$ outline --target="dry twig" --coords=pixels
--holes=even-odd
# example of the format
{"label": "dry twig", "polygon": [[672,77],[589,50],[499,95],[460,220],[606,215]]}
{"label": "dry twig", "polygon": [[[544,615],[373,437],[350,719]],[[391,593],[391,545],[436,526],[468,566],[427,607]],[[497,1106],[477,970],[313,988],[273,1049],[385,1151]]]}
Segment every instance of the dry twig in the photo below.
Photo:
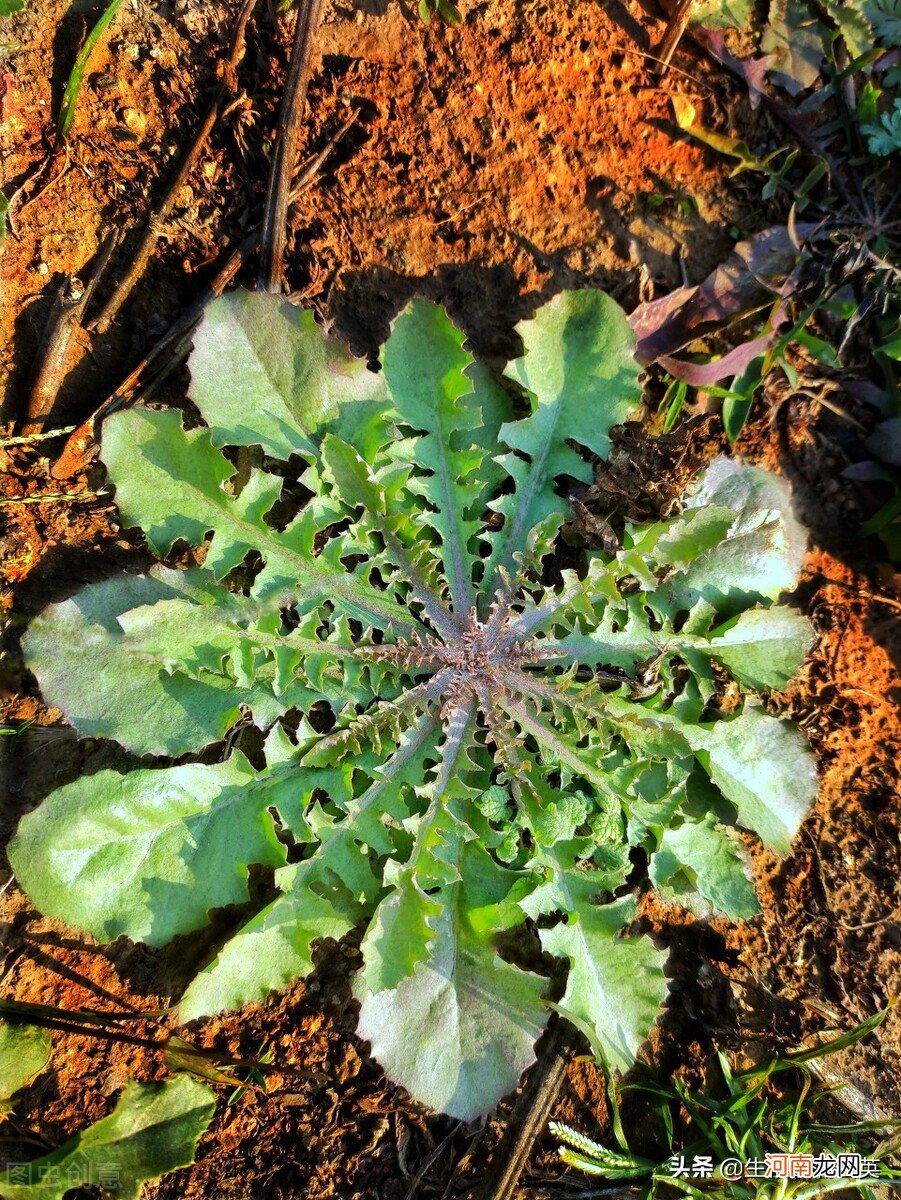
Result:
{"label": "dry twig", "polygon": [[262,230],[259,285],[262,290],[276,293],[281,289],[286,238],[286,228],[292,188],[292,180],[307,89],[310,77],[313,47],[322,12],[322,0],[299,0],[293,48],[279,116],[279,126],[273,157]]}
{"label": "dry twig", "polygon": [[668,70],[672,58],[685,33],[695,7],[695,0],[677,0],[662,36],[654,48],[658,63],[657,73],[662,74]]}
{"label": "dry twig", "polygon": [[199,125],[175,175],[170,182],[156,209],[149,218],[143,235],[128,268],[90,328],[101,335],[108,329],[144,271],[160,236],[163,224],[175,205],[179,194],[197,165],[206,144],[217,122],[237,89],[237,69],[244,56],[247,25],[258,0],[244,0],[237,22],[219,86],[213,100]]}
{"label": "dry twig", "polygon": [[512,1200],[537,1138],[544,1128],[563,1081],[569,1059],[574,1049],[577,1035],[568,1024],[554,1016],[545,1047],[530,1074],[511,1116],[479,1200]]}
{"label": "dry twig", "polygon": [[[258,227],[249,233],[227,257],[207,287],[112,393],[71,435],[50,473],[57,479],[68,479],[84,466],[86,452],[92,441],[96,422],[130,400],[156,367],[153,384],[157,385],[183,363],[189,351],[193,331],[207,305],[224,291],[259,246],[262,234],[262,228]],[[355,122],[358,114],[352,112],[318,154],[308,163],[292,186],[290,197],[292,204],[315,179],[323,164]]]}
{"label": "dry twig", "polygon": [[53,410],[68,365],[73,340],[92,295],[107,266],[116,243],[116,235],[111,233],[104,238],[87,282],[69,276],[60,288],[53,303],[38,351],[32,373],[27,410],[21,431],[26,436],[40,433]]}

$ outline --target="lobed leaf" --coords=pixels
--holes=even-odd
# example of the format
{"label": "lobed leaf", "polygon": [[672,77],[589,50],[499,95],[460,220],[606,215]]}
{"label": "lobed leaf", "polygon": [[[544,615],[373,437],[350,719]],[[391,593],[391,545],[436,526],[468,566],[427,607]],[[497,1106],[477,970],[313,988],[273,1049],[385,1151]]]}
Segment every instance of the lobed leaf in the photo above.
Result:
{"label": "lobed leaf", "polygon": [[749,919],[761,911],[753,883],[748,876],[740,846],[717,822],[713,814],[708,814],[700,821],[687,820],[677,827],[664,830],[657,850],[651,857],[649,871],[651,879],[659,886],[672,882],[675,876],[682,875],[690,887],[719,911],[735,919]]}
{"label": "lobed leaf", "polygon": [[213,446],[261,446],[266,453],[284,460],[295,452],[310,458],[325,432],[360,439],[360,448],[366,449],[365,436],[386,406],[385,376],[369,371],[364,360],[354,358],[340,342],[327,336],[316,323],[313,313],[267,294],[240,290],[212,301],[193,336],[189,395],[205,419]]}
{"label": "lobed leaf", "polygon": [[501,531],[488,537],[492,549],[484,570],[483,599],[492,597],[503,572],[511,572],[531,530],[551,519],[544,537],[553,536],[566,514],[566,505],[554,486],[557,478],[565,474],[577,480],[590,480],[591,472],[581,455],[568,443],[573,442],[604,458],[608,452],[610,428],[624,421],[640,403],[639,370],[634,358],[635,337],[622,310],[605,294],[591,290],[561,293],[537,312],[534,318],[517,326],[526,353],[508,366],[505,373],[525,389],[532,415],[501,426],[500,437],[510,450],[529,457],[527,463],[513,453],[498,459],[514,481],[515,490],[490,505],[505,518]]}
{"label": "lobed leaf", "polygon": [[479,558],[474,542],[480,530],[485,486],[492,474],[486,446],[495,441],[508,408],[503,393],[483,378],[475,389],[467,372],[473,367],[473,359],[463,348],[463,337],[438,306],[415,300],[395,320],[383,354],[385,378],[394,408],[403,422],[421,433],[414,438],[411,457],[430,473],[427,479],[411,479],[411,487],[431,503],[420,519],[420,526],[431,526],[438,535],[442,565],[456,613],[466,614],[475,605],[474,568]]}
{"label": "lobed leaf", "polygon": [[268,809],[291,784],[290,762],[258,775],[239,751],[225,762],[211,766],[193,764],[157,770],[136,770],[121,777],[111,770],[82,778],[57,790],[42,806],[24,818],[9,848],[10,862],[24,888],[43,912],[81,926],[107,942],[121,935],[153,945],[163,945],[177,935],[205,926],[212,909],[248,900],[247,873],[250,865],[282,866],[286,858]]}
{"label": "lobed leaf", "polygon": [[635,901],[628,898],[605,905],[583,908],[566,922],[540,934],[543,948],[549,954],[568,959],[570,966],[566,990],[559,1004],[560,1010],[590,1035],[593,1051],[611,1067],[625,1071],[631,1066],[667,995],[668,986],[663,970],[666,954],[657,950],[647,938],[621,938],[619,934],[635,915]]}
{"label": "lobed leaf", "polygon": [[731,510],[734,518],[724,538],[702,552],[667,589],[671,605],[690,607],[700,598],[725,615],[741,610],[754,600],[774,600],[797,583],[806,550],[806,532],[793,515],[788,487],[779,478],[759,468],[744,466],[732,459],[718,458],[712,462],[688,502],[687,512],[710,506]]}
{"label": "lobed leaf", "polygon": [[498,958],[490,930],[476,927],[470,913],[501,902],[510,891],[509,877],[475,844],[458,847],[461,879],[449,887],[427,959],[418,963],[413,974],[396,985],[372,994],[361,980],[357,990],[361,1005],[358,1033],[371,1043],[372,1053],[393,1079],[423,1103],[467,1122],[494,1108],[535,1058],[534,1043],[546,1024],[548,1014],[541,1000],[546,981]]}
{"label": "lobed leaf", "polygon": [[249,1002],[263,1002],[272,991],[285,989],[313,969],[313,944],[323,938],[340,939],[353,928],[360,916],[360,908],[344,892],[324,898],[307,887],[308,870],[299,865],[282,867],[275,876],[282,893],[232,937],[210,965],[198,974],[186,991],[178,1006],[180,1020],[185,1021],[227,1010],[239,1009]]}
{"label": "lobed leaf", "polygon": [[23,639],[23,653],[39,680],[46,702],[60,709],[78,731],[88,736],[114,738],[138,754],[177,754],[220,738],[237,716],[242,701],[256,707],[261,721],[272,721],[283,709],[278,705],[272,707],[260,688],[236,689],[235,680],[224,674],[191,678],[166,672],[162,661],[145,654],[142,646],[127,639],[120,619],[131,611],[173,599],[191,599],[205,615],[230,602],[207,573],[198,570],[178,571],[157,567],[148,576],[124,576],[88,586],[70,600],[47,607],[31,624]]}
{"label": "lobed leaf", "polygon": [[817,780],[815,765],[802,733],[790,723],[768,715],[761,707],[749,704],[739,716],[707,726],[679,723],[678,728],[724,796],[735,805],[740,824],[756,833],[767,846],[783,856],[788,854],[794,837],[816,798]]}

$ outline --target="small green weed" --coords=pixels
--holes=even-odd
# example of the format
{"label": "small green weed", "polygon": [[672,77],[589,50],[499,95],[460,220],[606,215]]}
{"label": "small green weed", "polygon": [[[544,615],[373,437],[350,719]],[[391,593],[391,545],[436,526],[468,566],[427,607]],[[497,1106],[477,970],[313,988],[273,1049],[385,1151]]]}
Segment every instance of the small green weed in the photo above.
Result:
{"label": "small green weed", "polygon": [[[718,1051],[716,1076],[701,1092],[675,1077],[670,1083],[654,1078],[619,1089],[610,1079],[612,1130],[618,1148],[611,1149],[557,1122],[549,1127],[561,1143],[560,1158],[587,1173],[608,1179],[641,1181],[641,1200],[667,1200],[678,1195],[717,1200],[806,1200],[839,1191],[849,1197],[874,1200],[876,1185],[901,1183],[901,1173],[896,1164],[897,1139],[890,1131],[901,1126],[900,1121],[827,1122],[818,1112],[825,1097],[842,1092],[818,1086],[811,1065],[850,1046],[870,1034],[886,1017],[887,1009],[848,1032],[809,1050],[774,1057],[762,1066],[734,1072],[726,1055]],[[657,1158],[635,1156],[623,1132],[619,1093],[631,1090],[647,1096],[651,1110],[642,1128],[651,1127],[663,1154]]]}

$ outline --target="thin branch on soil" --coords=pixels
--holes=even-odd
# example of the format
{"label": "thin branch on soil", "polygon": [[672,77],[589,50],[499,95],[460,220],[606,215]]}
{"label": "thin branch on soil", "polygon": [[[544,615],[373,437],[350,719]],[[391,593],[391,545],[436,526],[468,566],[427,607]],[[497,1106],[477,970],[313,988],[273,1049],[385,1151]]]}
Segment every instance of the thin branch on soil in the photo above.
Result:
{"label": "thin branch on soil", "polygon": [[[3,1001],[0,1009],[6,1017],[19,1017],[31,1024],[54,1030],[155,1049],[165,1049],[166,1038],[160,1040],[127,1033],[117,1028],[108,1029],[96,1023],[96,1018],[92,1019],[77,1012],[60,1015],[61,1011],[45,1005],[18,1004],[12,1001]],[[112,1025],[117,1024],[116,1019],[112,1019]],[[118,1014],[114,1014],[114,1018],[118,1018]]]}
{"label": "thin branch on soil", "polygon": [[859,588],[857,584],[818,573],[817,577],[823,585],[832,585],[854,593],[860,597],[901,611],[901,600],[889,597],[879,593],[875,593]]}
{"label": "thin branch on soil", "polygon": [[321,151],[306,164],[293,182],[289,198],[290,203],[294,204],[302,193],[316,177],[325,162],[338,144],[357,121],[359,114],[359,110],[352,110],[339,128],[330,138]]}
{"label": "thin branch on soil", "polygon": [[569,1193],[566,1200],[630,1200],[640,1194],[632,1187],[610,1186],[602,1188],[598,1188]]}
{"label": "thin branch on soil", "polygon": [[413,1200],[421,1182],[438,1159],[460,1130],[462,1122],[457,1123],[426,1159],[418,1171],[405,1195],[404,1200]]}
{"label": "thin branch on soil", "polygon": [[516,1103],[483,1190],[479,1194],[481,1200],[512,1200],[536,1140],[544,1128],[562,1085],[568,1063],[576,1045],[577,1035],[568,1024],[554,1017],[545,1046]]}
{"label": "thin branch on soil", "polygon": [[105,1010],[80,1007],[76,1010],[63,1009],[53,1005],[41,1004],[5,999],[0,999],[0,1014],[7,1017],[11,1016],[30,1021],[36,1021],[40,1019],[58,1019],[80,1024],[95,1026],[109,1024],[116,1024],[126,1021],[150,1022],[157,1023],[159,1018],[165,1014],[167,1010],[154,1010],[150,1012]]}
{"label": "thin branch on soil", "polygon": [[48,1149],[51,1144],[43,1140],[25,1135],[17,1135],[0,1137],[0,1144],[6,1144],[17,1145],[21,1144],[28,1145],[32,1145],[44,1150]]}
{"label": "thin branch on soil", "polygon": [[98,333],[106,332],[123,305],[129,298],[135,285],[144,272],[161,234],[163,224],[176,204],[177,198],[197,165],[212,131],[237,90],[237,70],[244,56],[247,25],[258,0],[244,0],[237,22],[219,86],[212,102],[198,127],[177,171],[156,208],[149,217],[144,233],[128,268],[90,328]]}
{"label": "thin branch on soil", "polygon": [[85,422],[78,426],[68,439],[60,456],[51,470],[51,475],[57,479],[67,479],[83,468],[87,449],[92,439],[94,423],[127,403],[156,363],[163,362],[157,380],[167,377],[182,364],[188,353],[191,335],[205,308],[215,297],[219,296],[256,249],[259,237],[258,231],[246,237],[230,254],[209,285],[136,366],[113,393],[104,400]]}
{"label": "thin branch on soil", "polygon": [[297,9],[297,21],[289,70],[279,116],[278,130],[271,170],[262,231],[259,285],[262,290],[275,293],[281,290],[292,180],[306,95],[311,71],[313,47],[322,12],[322,0],[300,0]]}
{"label": "thin branch on soil", "polygon": [[59,172],[54,176],[33,196],[28,195],[47,169],[59,158],[59,148],[52,150],[27,177],[23,182],[9,197],[6,219],[11,233],[18,239],[16,221],[17,215],[48,192],[51,188],[63,178],[70,166],[70,157],[68,145],[64,145],[63,150],[64,162]]}
{"label": "thin branch on soil", "polygon": [[[708,95],[712,95],[714,91],[709,82],[705,82],[697,76],[669,63],[665,64],[657,55],[639,49],[634,44],[621,44],[622,53],[636,56],[661,66],[665,66],[667,71],[680,75],[689,80]],[[658,88],[653,90],[662,90]]]}
{"label": "thin branch on soil", "polygon": [[[821,888],[829,910],[827,919],[848,932],[859,932],[870,928],[874,928],[894,918],[896,914],[891,912],[876,920],[855,924],[848,923],[836,914],[840,906],[836,902],[831,889],[826,881],[828,874],[820,849],[819,841],[815,841],[810,833],[806,833],[816,859],[818,867],[818,876]],[[880,698],[866,692],[862,694],[870,695],[879,702]],[[851,689],[857,691],[862,691],[862,689]]]}
{"label": "thin branch on soil", "polygon": [[94,291],[105,271],[117,241],[115,233],[108,233],[102,242],[88,280],[84,283],[70,276],[61,287],[53,303],[33,368],[28,404],[21,434],[27,437],[40,434],[55,405],[66,372],[74,337],[81,328],[82,318]]}
{"label": "thin branch on soil", "polygon": [[[83,468],[86,453],[91,442],[96,422],[130,401],[154,368],[161,364],[153,380],[153,386],[157,386],[184,362],[190,348],[192,333],[208,304],[222,293],[259,246],[262,234],[261,226],[249,233],[228,256],[207,287],[136,366],[114,392],[72,433],[50,472],[55,479],[67,479]],[[290,199],[293,204],[305,189],[312,184],[324,163],[356,121],[359,114],[355,111],[349,115],[323,148],[305,167],[293,185]]]}
{"label": "thin branch on soil", "polygon": [[676,7],[668,19],[666,27],[661,38],[654,48],[660,65],[658,73],[665,73],[668,69],[672,58],[685,33],[695,7],[695,0],[678,0]]}
{"label": "thin branch on soil", "polygon": [[860,591],[858,594],[862,597],[871,600],[876,603],[884,605],[895,609],[901,612],[901,602],[881,594],[873,593],[866,591]]}

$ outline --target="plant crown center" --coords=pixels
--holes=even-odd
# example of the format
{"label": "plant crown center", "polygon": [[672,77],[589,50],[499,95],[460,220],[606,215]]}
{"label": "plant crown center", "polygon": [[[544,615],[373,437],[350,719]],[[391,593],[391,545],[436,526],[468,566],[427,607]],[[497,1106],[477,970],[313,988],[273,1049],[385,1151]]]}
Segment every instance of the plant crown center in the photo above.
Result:
{"label": "plant crown center", "polygon": [[498,686],[506,672],[559,657],[559,653],[547,647],[539,647],[532,640],[519,637],[510,629],[509,618],[501,620],[495,611],[483,623],[472,610],[466,624],[456,633],[416,635],[410,640],[401,639],[392,645],[360,647],[361,656],[391,662],[406,670],[415,669],[449,673],[447,692],[458,695],[465,690],[484,695],[484,689]]}

